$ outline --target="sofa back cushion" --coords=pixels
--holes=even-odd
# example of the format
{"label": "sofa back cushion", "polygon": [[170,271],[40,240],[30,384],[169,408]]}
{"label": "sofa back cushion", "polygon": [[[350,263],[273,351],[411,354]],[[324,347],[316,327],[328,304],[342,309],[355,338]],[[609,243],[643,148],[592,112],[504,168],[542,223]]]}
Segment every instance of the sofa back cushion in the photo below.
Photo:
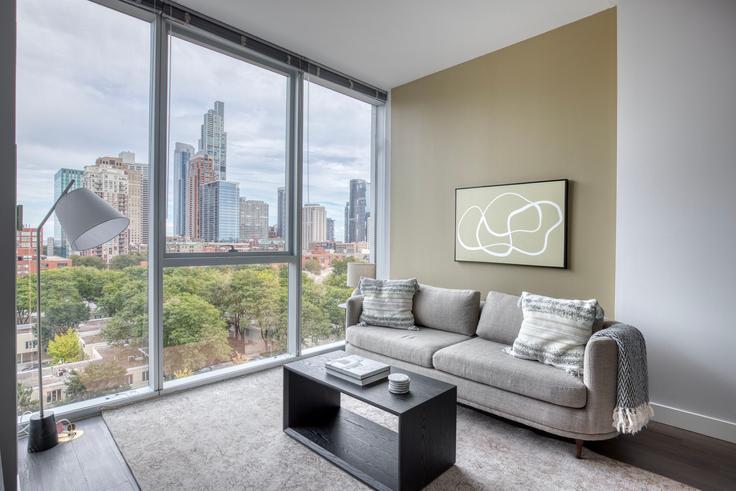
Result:
{"label": "sofa back cushion", "polygon": [[518,306],[519,296],[492,291],[489,292],[479,320],[477,331],[478,337],[491,341],[509,345],[513,344],[520,330],[523,319],[522,309]]}
{"label": "sofa back cushion", "polygon": [[470,336],[474,335],[477,328],[480,308],[480,292],[471,290],[447,289],[421,284],[414,298],[413,314],[417,325]]}
{"label": "sofa back cushion", "polygon": [[412,313],[412,302],[418,287],[417,279],[393,280],[372,279],[363,277],[360,281],[359,290],[363,297],[362,312],[360,318],[360,325],[371,325],[413,330],[415,323]]}

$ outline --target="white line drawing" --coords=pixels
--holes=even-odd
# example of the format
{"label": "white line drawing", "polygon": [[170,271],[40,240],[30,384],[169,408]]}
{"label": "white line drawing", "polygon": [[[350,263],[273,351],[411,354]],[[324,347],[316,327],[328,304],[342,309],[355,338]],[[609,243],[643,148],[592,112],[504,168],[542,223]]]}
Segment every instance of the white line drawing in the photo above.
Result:
{"label": "white line drawing", "polygon": [[[515,251],[528,256],[539,256],[547,250],[549,234],[561,225],[563,218],[561,209],[556,203],[546,200],[532,201],[518,193],[507,192],[499,195],[492,200],[483,209],[477,205],[473,205],[467,208],[458,221],[456,233],[457,241],[465,250],[472,251],[480,250],[493,257],[507,257]],[[513,242],[514,234],[539,232],[543,223],[544,214],[542,210],[542,205],[549,205],[557,213],[557,221],[544,233],[544,242],[542,248],[537,251],[528,251],[515,246]],[[501,232],[494,231],[487,222],[486,215],[488,211],[496,201],[505,196],[515,196],[528,203],[510,212],[506,220],[506,232]],[[468,245],[461,238],[460,231],[463,221],[471,210],[476,210],[481,214],[476,228],[475,235],[477,245]],[[511,218],[533,207],[537,211],[538,225],[532,229],[511,229]],[[502,238],[506,237],[507,241],[483,244],[480,237],[480,233],[482,226],[489,233],[495,237]]]}

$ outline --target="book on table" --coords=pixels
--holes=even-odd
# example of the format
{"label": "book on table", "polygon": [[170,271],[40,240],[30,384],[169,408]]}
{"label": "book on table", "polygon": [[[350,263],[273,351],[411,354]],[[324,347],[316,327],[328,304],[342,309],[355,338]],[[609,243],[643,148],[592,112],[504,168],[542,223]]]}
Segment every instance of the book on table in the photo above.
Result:
{"label": "book on table", "polygon": [[387,376],[390,370],[390,365],[355,355],[349,355],[338,359],[328,361],[325,365],[328,372],[335,374],[337,373],[358,380],[364,380],[379,375],[383,375]]}
{"label": "book on table", "polygon": [[387,370],[366,378],[362,379],[355,378],[327,368],[326,371],[329,375],[339,378],[360,386],[366,386],[373,383],[387,378],[391,370]]}

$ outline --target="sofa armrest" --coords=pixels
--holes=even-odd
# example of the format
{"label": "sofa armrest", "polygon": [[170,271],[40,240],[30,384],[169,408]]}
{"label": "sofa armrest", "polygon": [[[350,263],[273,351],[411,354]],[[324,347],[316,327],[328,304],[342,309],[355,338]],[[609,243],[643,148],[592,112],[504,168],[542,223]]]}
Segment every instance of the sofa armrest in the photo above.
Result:
{"label": "sofa armrest", "polygon": [[591,428],[592,432],[601,433],[613,431],[612,422],[613,410],[616,404],[617,379],[618,371],[618,348],[614,340],[606,337],[592,337],[586,346],[584,357],[584,368],[583,381],[588,390],[588,400],[585,408],[589,413],[589,422],[596,428]]}
{"label": "sofa armrest", "polygon": [[363,297],[362,295],[357,295],[349,297],[346,303],[346,321],[345,328],[355,325],[359,323],[360,316],[362,311]]}

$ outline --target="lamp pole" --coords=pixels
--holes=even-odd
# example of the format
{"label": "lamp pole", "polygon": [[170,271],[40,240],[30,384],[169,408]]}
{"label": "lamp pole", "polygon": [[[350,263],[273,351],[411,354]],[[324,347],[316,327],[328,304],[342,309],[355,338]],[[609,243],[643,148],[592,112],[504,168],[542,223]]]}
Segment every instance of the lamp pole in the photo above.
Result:
{"label": "lamp pole", "polygon": [[42,379],[42,359],[43,349],[42,345],[41,304],[41,253],[42,249],[41,236],[43,227],[54,211],[59,201],[69,190],[76,180],[72,179],[50,209],[37,228],[36,249],[37,254],[36,259],[36,265],[37,269],[36,273],[37,317],[37,340],[38,362],[39,389],[40,417],[42,420],[44,416],[44,399]]}

